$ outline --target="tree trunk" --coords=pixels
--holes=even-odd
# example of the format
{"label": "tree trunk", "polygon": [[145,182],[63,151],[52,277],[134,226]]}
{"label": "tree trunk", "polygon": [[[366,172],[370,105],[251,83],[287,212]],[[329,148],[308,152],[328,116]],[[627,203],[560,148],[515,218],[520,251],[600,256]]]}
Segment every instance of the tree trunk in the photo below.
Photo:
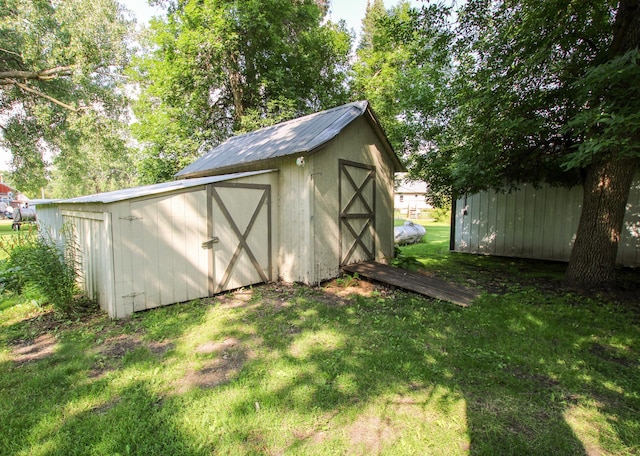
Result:
{"label": "tree trunk", "polygon": [[614,160],[592,164],[587,170],[585,181],[582,211],[575,240],[565,278],[566,285],[579,288],[594,288],[607,287],[615,284],[615,270],[616,260],[630,188],[640,160],[636,158]]}
{"label": "tree trunk", "polygon": [[[575,240],[565,278],[565,282],[570,286],[582,288],[591,288],[606,287],[615,284],[615,270],[618,245],[620,240],[629,192],[635,173],[639,168],[640,158],[615,159],[615,151],[611,151],[610,159],[593,163],[588,167],[584,185],[583,207]],[[620,0],[613,29],[613,40],[605,55],[606,59],[610,59],[638,46],[640,42],[640,0]]]}

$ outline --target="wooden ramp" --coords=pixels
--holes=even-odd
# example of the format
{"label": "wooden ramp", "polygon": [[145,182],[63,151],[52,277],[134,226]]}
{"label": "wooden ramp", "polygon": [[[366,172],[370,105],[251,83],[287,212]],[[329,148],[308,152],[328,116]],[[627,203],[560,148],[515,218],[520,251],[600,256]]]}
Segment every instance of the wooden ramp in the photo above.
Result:
{"label": "wooden ramp", "polygon": [[465,307],[469,306],[479,294],[469,289],[432,277],[416,272],[405,270],[371,261],[341,267],[343,270],[352,273],[356,273],[361,276],[434,298],[450,302]]}

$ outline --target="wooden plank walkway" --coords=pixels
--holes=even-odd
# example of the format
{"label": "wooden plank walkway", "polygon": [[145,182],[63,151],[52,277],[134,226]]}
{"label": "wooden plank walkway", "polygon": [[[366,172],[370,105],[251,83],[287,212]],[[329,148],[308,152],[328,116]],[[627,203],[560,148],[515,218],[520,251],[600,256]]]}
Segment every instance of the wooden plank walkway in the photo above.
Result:
{"label": "wooden plank walkway", "polygon": [[359,263],[341,267],[345,272],[356,273],[361,276],[434,298],[450,302],[467,308],[479,295],[479,293],[464,287],[450,283],[440,279],[432,277],[416,272],[401,269],[372,261]]}

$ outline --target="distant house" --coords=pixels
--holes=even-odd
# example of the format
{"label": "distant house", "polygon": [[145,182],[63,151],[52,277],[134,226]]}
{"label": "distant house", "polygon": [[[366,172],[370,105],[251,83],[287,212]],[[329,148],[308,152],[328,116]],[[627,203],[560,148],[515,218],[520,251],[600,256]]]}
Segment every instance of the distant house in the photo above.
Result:
{"label": "distant house", "polygon": [[395,189],[394,203],[395,215],[398,218],[415,219],[419,218],[424,211],[432,207],[426,202],[427,184],[422,181],[413,181],[406,179],[406,173],[399,175],[399,182]]}
{"label": "distant house", "polygon": [[29,201],[27,197],[15,189],[7,185],[3,181],[3,177],[4,176],[0,175],[0,200],[5,202],[13,207],[17,207]]}
{"label": "distant house", "polygon": [[208,296],[227,290],[275,280],[313,284],[336,277],[343,265],[372,260],[387,263],[394,255],[393,218],[394,173],[405,170],[389,143],[367,101],[359,101],[234,137],[215,147],[202,147],[200,158],[177,174],[178,181],[39,204],[39,222],[59,234],[64,223],[74,226],[77,237],[84,289],[114,318],[121,318],[137,311]]}

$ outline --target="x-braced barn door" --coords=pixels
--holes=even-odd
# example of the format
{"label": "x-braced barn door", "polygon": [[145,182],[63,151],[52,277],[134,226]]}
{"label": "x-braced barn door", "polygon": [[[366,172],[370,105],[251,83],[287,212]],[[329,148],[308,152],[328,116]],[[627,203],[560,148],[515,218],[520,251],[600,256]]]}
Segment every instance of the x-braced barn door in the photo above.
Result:
{"label": "x-braced barn door", "polygon": [[208,201],[209,239],[203,243],[203,247],[210,248],[209,294],[213,295],[223,291],[272,280],[271,207],[271,190],[270,185],[221,183],[208,186]]}
{"label": "x-braced barn door", "polygon": [[340,160],[339,165],[339,177],[340,221],[339,225],[340,247],[340,265],[346,265],[375,259],[375,190],[376,172],[375,167],[350,161]]}

